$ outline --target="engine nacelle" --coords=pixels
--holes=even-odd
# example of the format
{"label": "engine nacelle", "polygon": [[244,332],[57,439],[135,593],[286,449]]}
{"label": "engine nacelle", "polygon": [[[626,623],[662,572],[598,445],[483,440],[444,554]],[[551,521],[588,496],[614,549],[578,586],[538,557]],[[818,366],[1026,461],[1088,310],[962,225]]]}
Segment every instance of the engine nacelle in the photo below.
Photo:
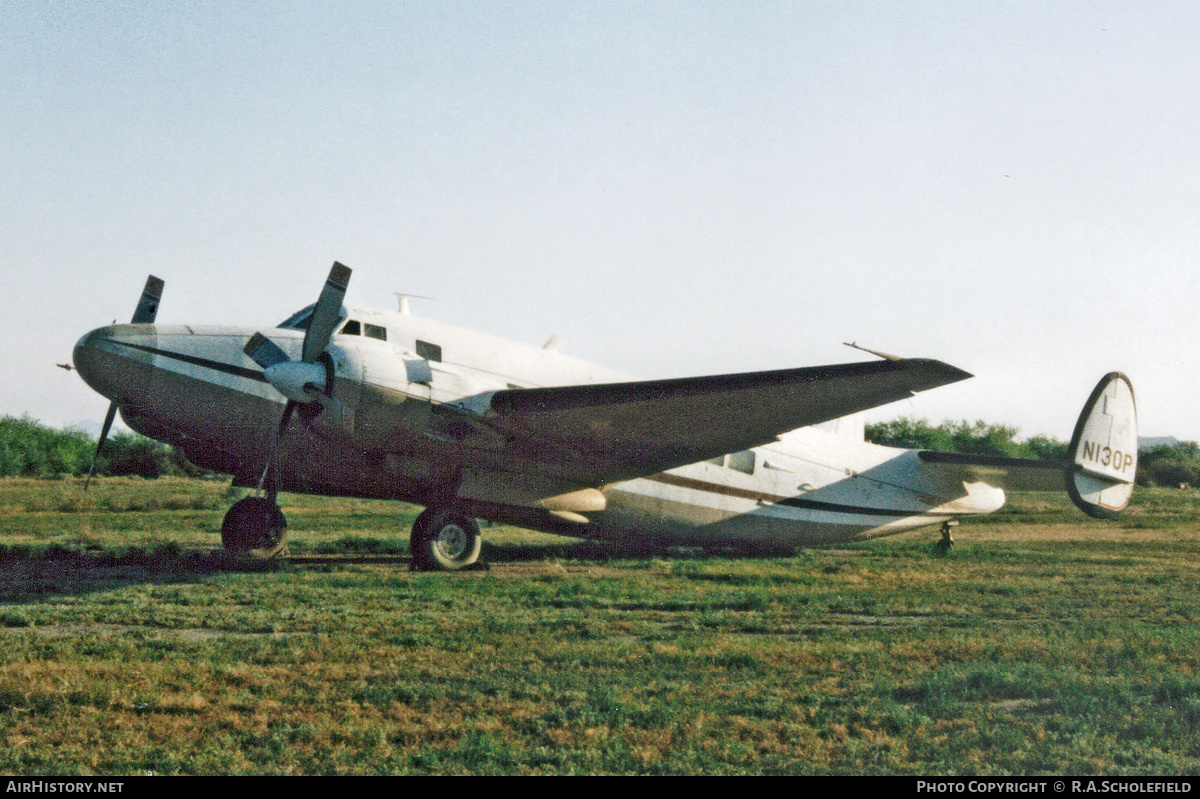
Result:
{"label": "engine nacelle", "polygon": [[322,362],[310,363],[299,361],[286,361],[272,365],[264,370],[264,375],[269,383],[288,399],[301,403],[311,402],[307,387],[312,387],[319,391],[325,390],[327,378],[326,367]]}

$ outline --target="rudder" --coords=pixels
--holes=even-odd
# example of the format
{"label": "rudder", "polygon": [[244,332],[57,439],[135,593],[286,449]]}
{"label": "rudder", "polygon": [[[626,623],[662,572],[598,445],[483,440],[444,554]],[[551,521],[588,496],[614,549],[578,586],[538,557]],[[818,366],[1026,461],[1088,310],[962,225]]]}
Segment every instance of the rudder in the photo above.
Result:
{"label": "rudder", "polygon": [[1132,494],[1136,474],[1138,445],[1135,401],[1132,386],[1128,378],[1120,372],[1112,372],[1100,380],[1082,411],[1074,431],[1069,452],[1070,467],[1066,473],[1066,490],[1076,505],[1087,514],[1097,518],[1112,518],[1125,509]]}

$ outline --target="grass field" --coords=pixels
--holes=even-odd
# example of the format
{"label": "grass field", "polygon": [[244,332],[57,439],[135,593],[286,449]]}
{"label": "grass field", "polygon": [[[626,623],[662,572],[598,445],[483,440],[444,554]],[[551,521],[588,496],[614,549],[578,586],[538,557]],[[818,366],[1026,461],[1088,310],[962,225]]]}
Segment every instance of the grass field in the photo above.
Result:
{"label": "grass field", "polygon": [[401,503],[282,496],[294,559],[280,563],[239,563],[218,557],[220,516],[237,495],[220,482],[111,479],[84,493],[79,481],[0,480],[0,772],[15,774],[605,773],[1160,774],[1200,774],[1200,492],[1139,490],[1131,513],[1118,522],[1093,522],[1056,495],[1016,495],[1005,512],[960,526],[951,555],[935,555],[936,527],[881,541],[774,558],[722,557],[674,550],[640,557],[502,526],[485,527],[487,571],[430,575],[407,570],[407,528],[418,509]]}

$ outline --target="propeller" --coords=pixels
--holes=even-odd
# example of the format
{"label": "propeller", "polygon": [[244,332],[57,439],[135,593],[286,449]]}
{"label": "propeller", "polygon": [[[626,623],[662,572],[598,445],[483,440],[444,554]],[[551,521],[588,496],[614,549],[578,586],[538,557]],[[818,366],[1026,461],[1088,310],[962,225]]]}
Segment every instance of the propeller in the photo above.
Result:
{"label": "propeller", "polygon": [[[131,320],[131,324],[151,324],[155,321],[165,283],[162,279],[149,275],[144,286],[143,291]],[[87,491],[100,453],[109,433],[118,408],[118,402],[114,399],[111,403],[106,415],[100,436],[85,483],[85,491]]]}
{"label": "propeller", "polygon": [[335,327],[340,321],[342,304],[352,270],[335,261],[310,317],[301,350],[301,359],[295,362],[276,344],[260,332],[251,337],[244,349],[245,354],[263,368],[266,381],[282,394],[287,400],[260,483],[260,489],[265,485],[273,497],[277,484],[277,467],[280,442],[294,413],[298,411],[306,421],[317,415],[326,407],[337,402],[325,393],[331,386],[332,370],[323,357]]}

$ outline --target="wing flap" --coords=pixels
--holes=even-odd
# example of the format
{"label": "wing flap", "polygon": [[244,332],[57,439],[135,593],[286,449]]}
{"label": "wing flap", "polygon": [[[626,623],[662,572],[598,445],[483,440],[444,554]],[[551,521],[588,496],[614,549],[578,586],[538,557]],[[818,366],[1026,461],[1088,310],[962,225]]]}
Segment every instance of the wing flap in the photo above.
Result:
{"label": "wing flap", "polygon": [[503,431],[524,456],[550,463],[585,483],[609,482],[643,475],[768,443],[786,431],[822,422],[910,397],[914,393],[968,378],[971,374],[936,360],[906,359],[667,380],[497,391],[491,395],[485,416],[487,426]]}

